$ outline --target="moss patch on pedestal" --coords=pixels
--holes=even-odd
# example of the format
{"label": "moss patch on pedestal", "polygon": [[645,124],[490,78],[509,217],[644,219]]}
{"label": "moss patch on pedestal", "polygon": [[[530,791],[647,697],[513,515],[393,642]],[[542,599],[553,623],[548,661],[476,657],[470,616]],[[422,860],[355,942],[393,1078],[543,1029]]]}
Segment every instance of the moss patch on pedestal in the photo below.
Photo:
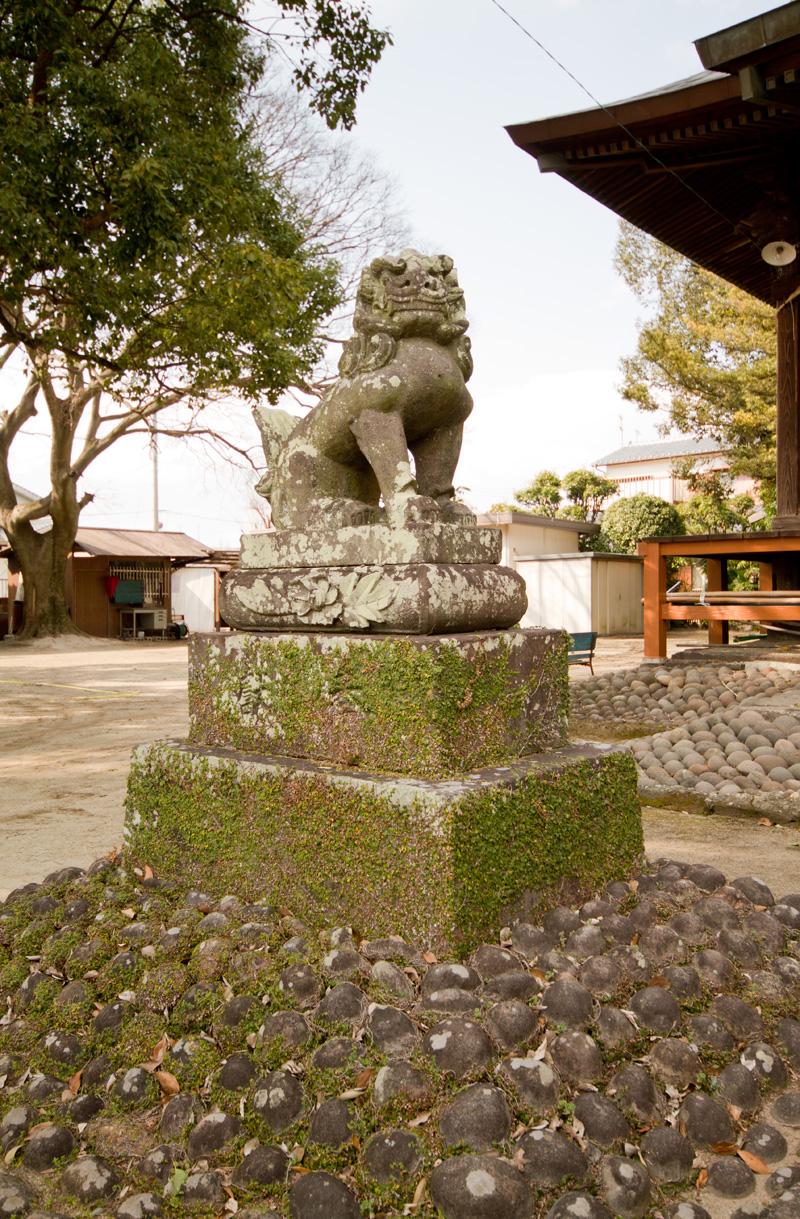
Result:
{"label": "moss patch on pedestal", "polygon": [[246,898],[288,907],[312,926],[326,920],[372,927],[377,934],[399,933],[434,947],[468,948],[496,929],[502,913],[531,888],[553,891],[564,878],[575,878],[586,891],[629,870],[643,850],[633,760],[623,754],[554,755],[508,773],[492,772],[470,782],[418,783],[363,778],[317,767],[295,768],[272,758],[259,761],[164,743],[138,752],[132,765],[128,789],[126,838],[133,860],[156,867],[160,874],[221,894],[234,889]]}
{"label": "moss patch on pedestal", "polygon": [[560,746],[565,742],[568,711],[567,638],[562,632],[517,630],[435,638],[403,637],[361,639],[352,636],[239,634],[198,636],[191,642],[189,694],[191,740],[198,744],[316,759],[340,766],[438,779]]}

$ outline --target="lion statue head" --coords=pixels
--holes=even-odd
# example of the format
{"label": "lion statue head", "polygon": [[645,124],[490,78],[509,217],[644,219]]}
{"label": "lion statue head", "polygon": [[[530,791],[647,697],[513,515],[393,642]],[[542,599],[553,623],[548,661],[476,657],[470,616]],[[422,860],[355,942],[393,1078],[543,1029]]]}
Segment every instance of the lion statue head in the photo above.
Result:
{"label": "lion statue head", "polygon": [[371,371],[383,366],[392,358],[398,341],[411,337],[430,338],[443,346],[456,342],[456,354],[466,381],[472,370],[469,341],[465,336],[468,325],[463,292],[459,285],[452,258],[446,255],[426,255],[412,249],[405,249],[396,257],[386,256],[376,257],[362,272],[357,294],[353,325],[355,333],[345,346],[339,365],[342,376],[352,376],[361,371]]}

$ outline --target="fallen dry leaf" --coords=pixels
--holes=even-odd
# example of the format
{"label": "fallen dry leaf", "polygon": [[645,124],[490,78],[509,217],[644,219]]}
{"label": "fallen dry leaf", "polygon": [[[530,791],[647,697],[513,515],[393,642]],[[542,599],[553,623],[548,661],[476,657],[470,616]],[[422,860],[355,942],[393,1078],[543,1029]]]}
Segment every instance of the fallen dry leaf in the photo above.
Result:
{"label": "fallen dry leaf", "polygon": [[735,1155],[739,1149],[735,1143],[727,1142],[719,1142],[711,1145],[711,1150],[720,1155],[729,1156]]}
{"label": "fallen dry leaf", "polygon": [[364,1088],[359,1088],[355,1087],[346,1090],[338,1095],[338,1099],[345,1100],[355,1099],[363,1094],[365,1090]]}
{"label": "fallen dry leaf", "polygon": [[738,1148],[737,1154],[750,1169],[755,1173],[761,1175],[769,1175],[771,1171],[770,1167],[756,1154],[749,1152],[742,1148]]}
{"label": "fallen dry leaf", "polygon": [[419,1207],[424,1197],[427,1186],[427,1179],[423,1176],[417,1184],[410,1206],[415,1209]]}
{"label": "fallen dry leaf", "polygon": [[166,1032],[159,1040],[151,1050],[148,1061],[142,1064],[142,1068],[152,1073],[160,1066],[167,1051],[170,1047],[172,1043]]}
{"label": "fallen dry leaf", "polygon": [[68,1081],[67,1087],[72,1096],[77,1096],[80,1089],[83,1070],[82,1068],[72,1075]]}
{"label": "fallen dry leaf", "polygon": [[426,1124],[430,1120],[431,1114],[430,1111],[419,1114],[408,1122],[407,1125],[412,1128]]}
{"label": "fallen dry leaf", "polygon": [[708,1180],[708,1171],[706,1168],[702,1168],[699,1173],[697,1178],[695,1184],[697,1190],[704,1188]]}
{"label": "fallen dry leaf", "polygon": [[143,871],[143,879],[149,880],[153,879],[154,875],[153,869],[149,865],[145,865]]}
{"label": "fallen dry leaf", "polygon": [[757,825],[767,827],[772,827],[773,823],[770,819],[766,817],[762,817],[757,820]]}
{"label": "fallen dry leaf", "polygon": [[158,1083],[163,1097],[171,1097],[178,1094],[181,1090],[179,1080],[170,1072],[163,1069],[159,1069],[154,1072],[154,1077]]}
{"label": "fallen dry leaf", "polygon": [[433,964],[438,963],[438,958],[433,952],[429,951],[422,952],[422,958],[425,962],[429,964]]}
{"label": "fallen dry leaf", "polygon": [[359,1072],[356,1076],[354,1081],[354,1085],[356,1088],[363,1089],[371,1080],[375,1074],[375,1068],[368,1067]]}
{"label": "fallen dry leaf", "polygon": [[44,1121],[31,1126],[26,1133],[26,1139],[30,1139],[34,1133],[51,1127],[55,1124],[51,1121]]}

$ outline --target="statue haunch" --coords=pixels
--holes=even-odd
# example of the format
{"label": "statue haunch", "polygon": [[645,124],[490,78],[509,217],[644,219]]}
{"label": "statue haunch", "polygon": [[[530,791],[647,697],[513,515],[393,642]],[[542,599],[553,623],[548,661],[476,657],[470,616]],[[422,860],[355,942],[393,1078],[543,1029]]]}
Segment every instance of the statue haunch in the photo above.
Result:
{"label": "statue haunch", "polygon": [[453,480],[461,446],[463,424],[473,406],[465,383],[472,370],[463,295],[451,259],[404,250],[399,257],[378,257],[362,272],[354,319],[354,336],[346,343],[339,365],[340,378],[310,413],[299,419],[281,410],[258,407],[254,413],[260,429],[268,468],[256,490],[270,501],[274,523],[278,528],[339,527],[385,520],[392,526],[429,518],[455,522],[469,513],[454,500]]}

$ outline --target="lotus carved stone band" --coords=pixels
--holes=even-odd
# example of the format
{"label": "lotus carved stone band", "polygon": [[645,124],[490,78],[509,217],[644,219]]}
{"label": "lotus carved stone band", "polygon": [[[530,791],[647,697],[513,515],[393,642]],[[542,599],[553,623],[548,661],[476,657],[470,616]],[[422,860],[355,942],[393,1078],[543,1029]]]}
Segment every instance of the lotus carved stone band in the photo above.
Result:
{"label": "lotus carved stone band", "polygon": [[375,258],[361,274],[354,317],[354,334],[344,346],[337,382],[304,418],[259,405],[254,413],[261,435],[268,469],[256,489],[270,501],[275,531],[242,537],[241,567],[224,578],[220,609],[227,624],[243,629],[438,634],[510,627],[519,621],[526,608],[525,582],[514,572],[500,565],[499,531],[478,527],[470,510],[456,500],[454,482],[464,423],[474,405],[466,384],[472,370],[464,300],[451,257],[404,250],[399,256]]}

